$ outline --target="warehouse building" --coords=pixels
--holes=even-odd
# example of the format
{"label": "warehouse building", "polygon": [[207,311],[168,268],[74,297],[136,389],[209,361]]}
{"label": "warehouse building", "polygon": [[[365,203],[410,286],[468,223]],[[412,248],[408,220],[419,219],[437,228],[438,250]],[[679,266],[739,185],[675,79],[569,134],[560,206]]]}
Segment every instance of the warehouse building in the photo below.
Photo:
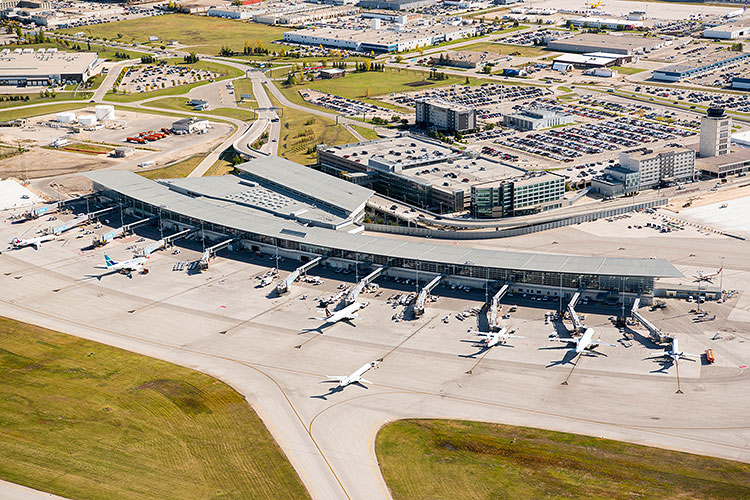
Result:
{"label": "warehouse building", "polygon": [[58,85],[68,83],[79,83],[85,81],[99,73],[101,66],[96,53],[87,53],[83,52],[71,53],[40,49],[36,52],[11,52],[5,49],[0,54],[0,86],[16,86],[21,87]]}
{"label": "warehouse building", "polygon": [[372,9],[395,10],[408,10],[426,7],[436,4],[438,0],[360,0],[358,4],[361,8]]}
{"label": "warehouse building", "polygon": [[626,29],[630,30],[643,27],[644,23],[641,21],[625,20],[614,18],[588,17],[570,19],[571,24],[577,27],[592,28]]}
{"label": "warehouse building", "polygon": [[[121,204],[126,212],[138,217],[159,217],[165,227],[175,230],[197,229],[208,243],[234,238],[239,248],[255,252],[260,251],[302,261],[321,256],[326,256],[326,265],[351,269],[355,266],[387,265],[386,275],[444,274],[449,280],[479,286],[492,282],[509,282],[516,293],[534,293],[555,297],[571,297],[576,291],[583,290],[582,296],[600,299],[631,300],[640,295],[644,304],[652,300],[656,280],[662,278],[679,278],[683,276],[668,260],[546,254],[479,249],[379,237],[306,225],[256,208],[253,203],[237,203],[230,200],[231,191],[222,193],[223,187],[216,185],[213,197],[195,196],[170,188],[170,184],[152,181],[129,171],[101,170],[86,174],[93,182],[94,188],[103,200]],[[215,182],[210,178],[196,178],[195,184]]]}
{"label": "warehouse building", "polygon": [[705,27],[703,34],[704,38],[727,40],[734,40],[750,37],[750,19],[741,19],[730,23],[706,28]]}
{"label": "warehouse building", "polygon": [[553,60],[553,66],[571,66],[578,69],[601,68],[613,66],[618,64],[618,55],[607,56],[597,53],[596,55],[592,54],[567,54],[557,57]]}
{"label": "warehouse building", "polygon": [[724,52],[710,56],[703,56],[695,62],[685,62],[667,66],[661,69],[653,71],[653,79],[662,81],[675,82],[714,71],[722,67],[750,58],[750,53],[739,52],[723,51]]}
{"label": "warehouse building", "polygon": [[562,125],[574,123],[574,116],[565,113],[561,113],[541,107],[530,107],[524,109],[519,113],[503,115],[503,125],[525,131],[544,129]]}
{"label": "warehouse building", "polygon": [[[556,174],[534,173],[475,154],[454,149],[444,143],[407,134],[396,137],[340,146],[318,146],[318,164],[323,171],[354,182],[368,182],[377,192],[421,208],[441,213],[468,212],[484,217],[496,212],[504,216],[537,212],[558,206],[564,195],[564,178]],[[484,189],[495,189],[488,200]],[[473,193],[473,186],[481,187],[479,191]],[[494,192],[504,192],[500,199]]]}
{"label": "warehouse building", "polygon": [[454,132],[462,132],[476,129],[476,110],[472,107],[449,102],[439,99],[424,98],[415,100],[416,110],[416,126],[426,128],[432,128]]}
{"label": "warehouse building", "polygon": [[553,40],[547,42],[547,49],[554,51],[576,53],[582,53],[603,52],[612,54],[625,55],[643,54],[655,50],[664,46],[665,41],[660,39],[639,37],[628,35],[616,35],[604,34],[584,33],[575,36]]}
{"label": "warehouse building", "polygon": [[368,29],[347,29],[335,28],[301,29],[284,33],[284,41],[288,43],[336,48],[366,53],[374,52],[379,53],[400,52],[472,36],[476,33],[476,28],[469,26],[433,25],[432,26],[400,31]]}

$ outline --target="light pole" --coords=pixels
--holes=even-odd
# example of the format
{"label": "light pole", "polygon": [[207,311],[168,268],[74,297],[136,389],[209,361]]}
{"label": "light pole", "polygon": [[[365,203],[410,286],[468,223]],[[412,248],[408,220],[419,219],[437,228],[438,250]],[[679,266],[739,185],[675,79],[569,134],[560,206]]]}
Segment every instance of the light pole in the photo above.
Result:
{"label": "light pole", "polygon": [[721,259],[720,279],[720,298],[724,299],[723,298],[723,269],[724,265],[723,264],[724,260],[724,256],[722,256]]}

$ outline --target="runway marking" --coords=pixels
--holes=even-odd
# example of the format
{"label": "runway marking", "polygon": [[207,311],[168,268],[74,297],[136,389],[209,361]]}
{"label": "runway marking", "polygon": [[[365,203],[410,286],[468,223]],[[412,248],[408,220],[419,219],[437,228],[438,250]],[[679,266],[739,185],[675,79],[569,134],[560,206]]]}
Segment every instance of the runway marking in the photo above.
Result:
{"label": "runway marking", "polygon": [[193,291],[203,286],[214,283],[233,275],[246,271],[245,269],[238,269],[238,270],[213,278],[207,280],[192,287],[185,289],[163,298],[135,308],[127,311],[128,313],[132,314],[148,308],[165,302],[173,298],[191,291]]}
{"label": "runway marking", "polygon": [[473,374],[473,371],[479,364],[489,353],[491,350],[491,348],[487,348],[485,352],[484,352],[473,366],[468,370],[465,373],[470,375]]}
{"label": "runway marking", "polygon": [[561,384],[562,385],[568,385],[568,381],[570,378],[574,370],[578,365],[578,362],[581,358],[582,353],[578,353],[578,355],[574,358],[573,363],[573,365],[566,378]]}

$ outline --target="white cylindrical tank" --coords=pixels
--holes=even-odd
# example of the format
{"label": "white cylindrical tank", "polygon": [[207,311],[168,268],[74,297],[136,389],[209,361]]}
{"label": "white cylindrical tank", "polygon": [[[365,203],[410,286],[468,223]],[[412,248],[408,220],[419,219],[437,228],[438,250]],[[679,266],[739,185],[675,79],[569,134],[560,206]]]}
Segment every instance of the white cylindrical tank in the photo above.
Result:
{"label": "white cylindrical tank", "polygon": [[115,120],[115,111],[114,106],[110,105],[96,105],[95,108],[96,118],[101,121],[102,120]]}
{"label": "white cylindrical tank", "polygon": [[72,123],[76,122],[76,114],[73,112],[61,112],[56,114],[56,121],[62,123]]}
{"label": "white cylindrical tank", "polygon": [[97,118],[96,116],[91,114],[86,114],[88,115],[82,115],[78,117],[78,121],[81,125],[86,126],[91,126],[96,124],[97,122]]}

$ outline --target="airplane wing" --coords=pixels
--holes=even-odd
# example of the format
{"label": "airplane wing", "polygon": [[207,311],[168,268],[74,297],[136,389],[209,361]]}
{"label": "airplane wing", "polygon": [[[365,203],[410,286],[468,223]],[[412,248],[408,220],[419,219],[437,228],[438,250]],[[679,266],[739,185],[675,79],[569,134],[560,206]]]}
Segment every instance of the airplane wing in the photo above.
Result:
{"label": "airplane wing", "polygon": [[507,335],[504,337],[509,338],[525,338],[524,336],[514,335],[510,334],[512,335]]}
{"label": "airplane wing", "polygon": [[344,376],[326,376],[326,380],[324,381],[331,382],[342,382],[340,381],[346,377]]}
{"label": "airplane wing", "polygon": [[356,320],[361,319],[361,317],[355,313],[354,314],[348,315],[345,318],[345,319],[350,320]]}
{"label": "airplane wing", "polygon": [[366,379],[362,378],[360,378],[359,382],[361,383],[372,384],[374,383]]}
{"label": "airplane wing", "polygon": [[607,345],[613,347],[617,347],[617,345],[606,342],[600,339],[596,339],[591,341],[592,344],[605,345]]}
{"label": "airplane wing", "polygon": [[35,242],[32,244],[35,249],[36,250],[40,249],[41,245],[41,242]]}

